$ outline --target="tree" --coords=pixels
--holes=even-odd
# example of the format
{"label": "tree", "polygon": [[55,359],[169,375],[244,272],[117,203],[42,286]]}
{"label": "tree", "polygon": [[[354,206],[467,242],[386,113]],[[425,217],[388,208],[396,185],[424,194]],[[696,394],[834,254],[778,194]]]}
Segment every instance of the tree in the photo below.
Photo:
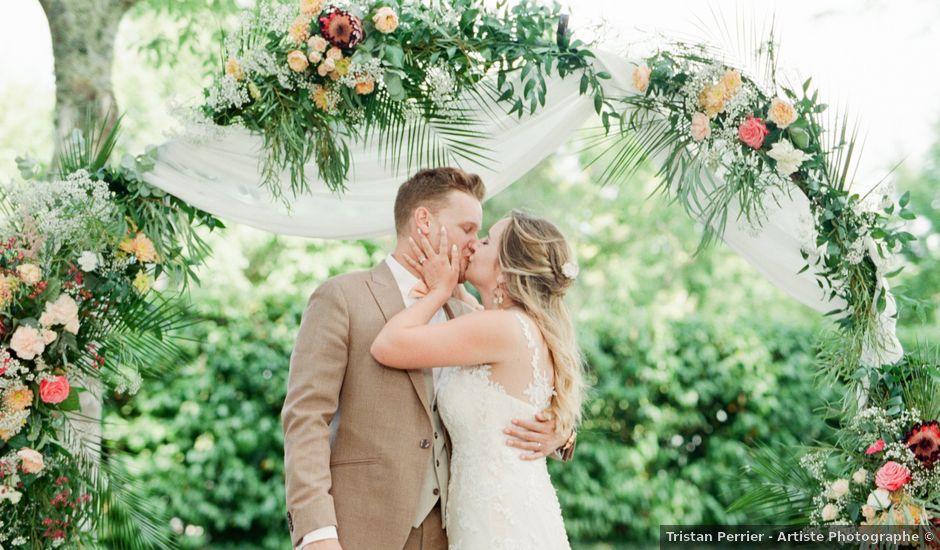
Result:
{"label": "tree", "polygon": [[184,23],[177,38],[152,43],[147,46],[157,52],[155,63],[172,63],[173,50],[183,48],[187,38],[204,24],[201,15],[207,12],[224,15],[234,13],[237,7],[235,0],[39,0],[48,20],[52,41],[56,82],[55,124],[59,138],[65,137],[73,128],[83,125],[87,112],[110,128],[121,111],[115,100],[112,82],[115,41],[121,21],[129,14],[142,15],[148,12],[175,18]]}

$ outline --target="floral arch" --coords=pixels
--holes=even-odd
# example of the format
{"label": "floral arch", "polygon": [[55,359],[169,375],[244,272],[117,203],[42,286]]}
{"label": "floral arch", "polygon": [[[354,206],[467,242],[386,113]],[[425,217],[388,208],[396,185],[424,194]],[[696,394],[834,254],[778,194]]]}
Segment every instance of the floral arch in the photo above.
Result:
{"label": "floral arch", "polygon": [[[149,506],[121,488],[121,468],[98,464],[101,391],[130,395],[174,355],[180,299],[151,289],[158,276],[185,287],[209,250],[193,229],[232,220],[276,233],[340,239],[389,233],[395,191],[405,175],[417,166],[452,164],[480,173],[493,195],[521,177],[594,116],[602,123],[590,142],[605,167],[604,183],[623,183],[645,162],[660,167],[661,189],[707,229],[703,245],[719,237],[791,297],[833,318],[844,344],[830,369],[857,390],[845,400],[841,428],[854,436],[824,457],[807,455],[808,486],[764,472],[740,504],[808,523],[891,521],[896,513],[918,514],[919,523],[940,517],[940,478],[932,468],[940,453],[910,441],[940,434],[935,410],[917,411],[904,388],[936,392],[935,367],[904,353],[895,334],[896,306],[888,285],[899,251],[913,238],[899,222],[913,217],[903,197],[850,180],[855,140],[843,116],[830,117],[808,80],[794,89],[777,82],[772,41],[757,51],[757,75],[702,45],[676,43],[644,59],[629,60],[573,40],[558,9],[527,3],[492,11],[476,0],[421,5],[381,1],[346,10],[315,0],[294,3],[263,3],[228,37],[215,81],[184,135],[144,154],[109,163],[117,132],[89,129],[72,134],[53,167],[21,164],[24,182],[4,190],[5,219],[0,250],[0,391],[0,506],[5,522],[0,544],[41,548],[65,542],[109,540],[122,547],[165,547],[168,543],[148,520]],[[886,489],[886,465],[895,473],[907,471],[908,481]]]}

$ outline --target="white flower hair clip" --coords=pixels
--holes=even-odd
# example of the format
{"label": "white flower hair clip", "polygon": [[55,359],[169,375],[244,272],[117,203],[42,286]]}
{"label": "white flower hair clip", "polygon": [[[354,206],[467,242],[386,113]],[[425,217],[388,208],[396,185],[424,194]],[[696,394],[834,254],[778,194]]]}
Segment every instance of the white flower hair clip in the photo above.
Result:
{"label": "white flower hair clip", "polygon": [[579,266],[573,262],[567,260],[562,266],[562,274],[567,278],[572,280],[576,279],[579,273]]}

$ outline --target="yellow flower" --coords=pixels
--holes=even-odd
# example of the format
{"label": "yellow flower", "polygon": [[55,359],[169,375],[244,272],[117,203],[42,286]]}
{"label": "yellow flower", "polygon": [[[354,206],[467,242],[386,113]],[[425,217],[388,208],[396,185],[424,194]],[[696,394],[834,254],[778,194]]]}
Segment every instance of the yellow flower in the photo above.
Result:
{"label": "yellow flower", "polygon": [[360,95],[367,95],[373,92],[375,87],[375,82],[372,78],[367,80],[357,82],[355,88],[356,93]]}
{"label": "yellow flower", "polygon": [[714,118],[716,115],[724,110],[725,102],[725,89],[723,85],[719,84],[707,84],[699,94],[698,99],[703,110],[710,118]]}
{"label": "yellow flower", "polygon": [[245,74],[243,70],[240,66],[238,62],[235,58],[229,58],[225,65],[225,73],[230,76],[239,81],[243,80],[245,78]]}
{"label": "yellow flower", "polygon": [[33,393],[30,389],[23,386],[8,389],[4,396],[3,403],[11,410],[15,412],[23,410],[31,406],[33,401]]}
{"label": "yellow flower", "polygon": [[740,73],[737,70],[731,69],[725,72],[720,79],[719,83],[724,89],[724,100],[729,100],[735,95],[742,85],[742,78]]}
{"label": "yellow flower", "polygon": [[382,33],[387,34],[392,32],[399,26],[399,20],[397,14],[393,11],[391,7],[381,7],[376,13],[373,18],[373,21],[377,30]]}
{"label": "yellow flower", "polygon": [[138,261],[145,263],[153,263],[159,261],[159,257],[151,240],[142,232],[137,232],[136,236],[132,239],[127,239],[120,243],[119,249],[127,253],[132,254],[137,257]]}
{"label": "yellow flower", "polygon": [[311,92],[311,96],[316,106],[320,109],[325,111],[329,110],[328,90],[323,85],[315,85]]}
{"label": "yellow flower", "polygon": [[777,97],[772,100],[768,113],[767,118],[776,124],[779,128],[784,129],[797,120],[797,115],[794,106],[780,97]]}
{"label": "yellow flower", "polygon": [[261,92],[257,85],[252,81],[248,81],[248,89],[251,99],[257,100],[261,98]]}
{"label": "yellow flower", "polygon": [[0,428],[0,439],[1,439],[5,442],[9,441],[15,434],[12,432],[3,428]]}
{"label": "yellow flower", "polygon": [[0,275],[0,309],[6,308],[13,299],[13,294],[20,283],[18,278]]}
{"label": "yellow flower", "polygon": [[152,277],[143,271],[139,271],[136,276],[132,283],[135,289],[139,294],[144,294],[151,289],[154,281]]}
{"label": "yellow flower", "polygon": [[309,28],[311,20],[310,16],[301,14],[293,21],[289,28],[288,34],[292,42],[296,44],[303,44],[309,38]]}
{"label": "yellow flower", "polygon": [[351,62],[351,59],[347,57],[336,62],[334,72],[340,77],[344,76],[348,73]]}
{"label": "yellow flower", "polygon": [[309,16],[314,16],[319,14],[322,10],[323,4],[323,0],[300,0],[300,10],[302,14]]}

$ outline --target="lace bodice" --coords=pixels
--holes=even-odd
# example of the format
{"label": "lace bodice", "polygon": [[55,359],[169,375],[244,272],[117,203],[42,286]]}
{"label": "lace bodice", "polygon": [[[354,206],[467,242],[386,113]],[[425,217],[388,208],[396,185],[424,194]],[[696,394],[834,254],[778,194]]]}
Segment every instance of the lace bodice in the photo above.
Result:
{"label": "lace bodice", "polygon": [[491,550],[569,549],[559,504],[551,483],[544,458],[534,461],[524,461],[519,458],[524,451],[506,445],[508,436],[503,433],[514,418],[529,418],[548,407],[554,392],[540,358],[539,348],[533,333],[535,327],[523,314],[514,312],[525,338],[531,359],[529,365],[531,379],[523,393],[525,399],[512,395],[491,378],[491,365],[448,369],[440,382],[437,400],[441,417],[452,441],[449,494],[447,505],[447,528],[450,550]]}

